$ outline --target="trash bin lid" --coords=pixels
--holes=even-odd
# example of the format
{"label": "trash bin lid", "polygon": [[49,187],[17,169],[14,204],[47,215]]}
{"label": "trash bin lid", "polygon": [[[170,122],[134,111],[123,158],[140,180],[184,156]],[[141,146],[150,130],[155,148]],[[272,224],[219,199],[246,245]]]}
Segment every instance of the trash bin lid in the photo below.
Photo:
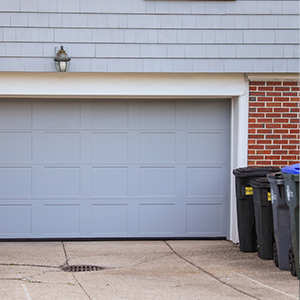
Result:
{"label": "trash bin lid", "polygon": [[300,164],[298,163],[296,164],[295,164],[291,166],[287,166],[282,168],[281,171],[282,173],[286,173],[291,174],[299,175],[299,166]]}
{"label": "trash bin lid", "polygon": [[284,185],[284,178],[281,172],[275,172],[277,173],[273,173],[267,174],[267,177],[270,183],[276,183],[278,185]]}
{"label": "trash bin lid", "polygon": [[261,177],[251,180],[249,184],[253,187],[264,188],[268,188],[270,187],[270,183],[267,177]]}
{"label": "trash bin lid", "polygon": [[270,173],[278,172],[281,170],[277,167],[241,167],[243,168],[238,168],[233,170],[233,174],[236,176],[241,177],[264,176]]}

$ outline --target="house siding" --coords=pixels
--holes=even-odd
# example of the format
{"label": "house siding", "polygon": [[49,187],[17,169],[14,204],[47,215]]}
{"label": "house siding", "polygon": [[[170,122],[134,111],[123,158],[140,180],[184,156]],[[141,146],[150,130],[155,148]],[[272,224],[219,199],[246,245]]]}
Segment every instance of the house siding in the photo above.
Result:
{"label": "house siding", "polygon": [[249,117],[248,156],[248,164],[251,166],[261,166],[272,165],[281,167],[299,162],[300,158],[300,150],[299,146],[300,142],[300,128],[299,123],[300,113],[299,81],[288,81],[280,80],[266,81],[262,80],[260,81],[250,81],[250,88]]}
{"label": "house siding", "polygon": [[[187,73],[234,72],[259,73],[270,72],[294,73],[299,71],[299,1],[190,1],[96,0],[56,1],[36,0],[13,0],[0,2],[0,71],[55,71],[53,60],[55,48],[63,44],[72,58],[69,72],[156,72]],[[31,57],[35,57],[34,63]]]}

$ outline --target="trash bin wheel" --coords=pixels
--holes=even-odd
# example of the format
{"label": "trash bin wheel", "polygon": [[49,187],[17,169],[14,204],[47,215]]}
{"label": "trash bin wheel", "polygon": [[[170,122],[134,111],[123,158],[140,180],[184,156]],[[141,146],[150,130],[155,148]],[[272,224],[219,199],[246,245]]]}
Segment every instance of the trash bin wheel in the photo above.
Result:
{"label": "trash bin wheel", "polygon": [[277,250],[276,243],[274,243],[273,246],[273,253],[274,265],[277,267],[279,267],[279,263]]}
{"label": "trash bin wheel", "polygon": [[290,273],[294,276],[298,275],[296,273],[295,259],[292,247],[290,245],[289,250],[289,257]]}

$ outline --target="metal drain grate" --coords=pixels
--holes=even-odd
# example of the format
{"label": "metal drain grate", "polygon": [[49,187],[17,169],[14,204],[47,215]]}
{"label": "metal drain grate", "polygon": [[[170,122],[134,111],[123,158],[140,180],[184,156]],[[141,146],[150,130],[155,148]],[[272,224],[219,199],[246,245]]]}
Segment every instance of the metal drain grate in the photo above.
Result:
{"label": "metal drain grate", "polygon": [[106,269],[107,268],[99,266],[91,265],[68,265],[61,267],[61,269],[66,272],[83,272],[98,271]]}

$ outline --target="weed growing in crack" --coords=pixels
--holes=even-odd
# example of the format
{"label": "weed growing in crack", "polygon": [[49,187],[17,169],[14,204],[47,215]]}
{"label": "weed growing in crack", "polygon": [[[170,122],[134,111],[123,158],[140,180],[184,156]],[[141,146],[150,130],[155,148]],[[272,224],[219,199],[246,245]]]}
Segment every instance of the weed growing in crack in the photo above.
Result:
{"label": "weed growing in crack", "polygon": [[76,286],[76,284],[70,283],[68,282],[67,284],[71,286]]}

